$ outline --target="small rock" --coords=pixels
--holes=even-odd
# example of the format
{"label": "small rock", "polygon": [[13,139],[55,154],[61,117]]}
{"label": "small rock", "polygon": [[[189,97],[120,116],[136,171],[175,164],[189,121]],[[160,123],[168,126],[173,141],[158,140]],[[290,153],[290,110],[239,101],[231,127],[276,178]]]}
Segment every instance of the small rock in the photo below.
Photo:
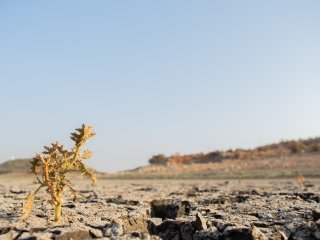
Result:
{"label": "small rock", "polygon": [[159,239],[162,240],[156,236],[155,236],[150,237],[152,236],[148,233],[142,233],[141,235],[141,239],[144,240],[152,240],[150,239],[154,240]]}
{"label": "small rock", "polygon": [[63,207],[70,208],[74,208],[77,206],[73,203],[66,203],[68,204],[64,204]]}
{"label": "small rock", "polygon": [[[53,239],[53,237],[52,233],[48,232],[41,232],[37,233],[31,234],[33,235],[29,238],[25,239],[26,240],[49,240]],[[22,238],[20,239],[22,240]],[[55,239],[57,239],[56,237]]]}
{"label": "small rock", "polygon": [[14,238],[14,234],[16,233],[12,230],[10,230],[10,231],[4,234],[0,235],[0,240],[13,240]]}
{"label": "small rock", "polygon": [[316,221],[320,219],[320,209],[319,208],[314,210],[313,209],[312,214],[313,220]]}
{"label": "small rock", "polygon": [[268,238],[259,230],[260,229],[254,226],[252,229],[252,236],[253,240],[268,240]]}
{"label": "small rock", "polygon": [[162,224],[162,219],[160,218],[151,218],[147,220],[147,226],[148,230],[151,234],[155,234],[156,232],[157,227]]}
{"label": "small rock", "polygon": [[281,236],[281,240],[288,240],[288,239],[287,235],[283,232],[284,231],[278,230],[278,232],[280,235]]}
{"label": "small rock", "polygon": [[194,228],[191,222],[184,222],[186,223],[182,223],[180,227],[180,234],[182,239],[185,240],[192,240],[192,235],[194,231]]}
{"label": "small rock", "polygon": [[315,231],[317,232],[313,232],[312,235],[313,236],[317,239],[320,239],[320,231]]}
{"label": "small rock", "polygon": [[25,190],[21,190],[21,189],[16,187],[12,187],[10,190],[11,193],[16,194],[22,194],[27,192]]}
{"label": "small rock", "polygon": [[89,232],[93,239],[94,238],[102,238],[103,236],[103,234],[101,230],[93,228],[92,227],[89,231]]}
{"label": "small rock", "polygon": [[297,231],[290,235],[290,239],[297,240],[311,239],[311,235],[310,231],[306,228],[304,227],[300,227]]}
{"label": "small rock", "polygon": [[209,231],[202,230],[200,231],[196,231],[193,235],[193,240],[220,240],[221,238],[220,239],[220,234],[218,233],[213,232]]}
{"label": "small rock", "polygon": [[163,199],[159,200],[153,200],[151,203],[151,217],[161,218],[164,219],[168,218],[171,219],[175,219],[184,215],[190,210],[190,205],[187,201],[181,202],[180,200],[170,199]]}
{"label": "small rock", "polygon": [[313,187],[315,185],[309,182],[305,182],[304,186],[307,187]]}
{"label": "small rock", "polygon": [[252,189],[250,194],[253,195],[261,195],[261,190],[257,188],[253,189]]}
{"label": "small rock", "polygon": [[123,222],[119,219],[114,219],[111,224],[103,231],[103,235],[107,237],[115,236],[119,236],[123,235]]}
{"label": "small rock", "polygon": [[139,237],[140,239],[140,233],[135,231],[133,232],[131,232],[131,236],[134,237]]}
{"label": "small rock", "polygon": [[60,235],[57,236],[53,239],[58,240],[62,240],[79,239],[92,239],[92,238],[89,233],[89,231],[83,230],[75,230],[71,231],[65,232]]}
{"label": "small rock", "polygon": [[124,217],[121,218],[123,222],[123,228],[124,234],[132,232],[132,231],[147,232],[147,217],[149,217],[149,212],[147,213],[146,209],[142,207],[138,207],[138,208],[130,212],[129,212],[128,216]]}
{"label": "small rock", "polygon": [[34,233],[41,232],[45,231],[47,228],[43,227],[33,227],[29,230],[30,234]]}
{"label": "small rock", "polygon": [[196,230],[207,230],[207,228],[206,219],[201,215],[203,214],[197,213],[196,216],[195,226]]}
{"label": "small rock", "polygon": [[[141,239],[144,240],[150,240],[151,238],[150,234],[148,233],[142,233],[141,235]],[[154,237],[154,235],[152,239],[156,239]]]}
{"label": "small rock", "polygon": [[157,226],[161,224],[163,222],[161,218],[151,218],[147,220],[153,223],[153,224]]}
{"label": "small rock", "polygon": [[[161,223],[161,224],[157,226],[152,229],[149,230],[149,233],[153,235],[157,235],[163,239],[167,240],[171,240],[175,239],[179,240],[180,239],[181,227],[183,224],[187,224],[188,221],[182,220],[166,220]],[[189,220],[189,224],[191,224],[191,223]],[[153,231],[151,232],[150,230],[151,230]]]}
{"label": "small rock", "polygon": [[223,239],[226,240],[253,240],[251,232],[251,229],[247,227],[234,227],[230,226],[226,228],[223,233]]}
{"label": "small rock", "polygon": [[21,234],[19,238],[19,239],[24,240],[37,240],[37,237],[32,235],[28,232],[25,232]]}

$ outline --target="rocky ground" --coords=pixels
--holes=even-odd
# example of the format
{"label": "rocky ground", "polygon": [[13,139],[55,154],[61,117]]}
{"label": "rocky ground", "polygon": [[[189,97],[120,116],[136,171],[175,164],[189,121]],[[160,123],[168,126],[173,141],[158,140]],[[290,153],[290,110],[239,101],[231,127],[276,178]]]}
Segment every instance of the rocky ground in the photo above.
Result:
{"label": "rocky ground", "polygon": [[22,210],[22,205],[28,192],[37,188],[32,183],[32,178],[23,176],[0,175],[0,240],[7,239],[90,239],[94,238],[103,239],[216,239],[225,240],[229,239],[254,240],[272,239],[276,240],[293,239],[320,239],[320,179],[308,179],[303,185],[297,183],[294,179],[282,180],[194,180],[190,181],[166,180],[127,180],[123,181],[111,180],[100,180],[96,186],[92,186],[89,182],[75,180],[75,188],[79,190],[79,195],[74,203],[72,194],[66,194],[63,209],[63,217],[60,224],[54,224],[53,219],[53,209],[46,201],[48,196],[45,191],[41,192],[35,200],[34,208],[28,219],[23,222],[19,220]]}

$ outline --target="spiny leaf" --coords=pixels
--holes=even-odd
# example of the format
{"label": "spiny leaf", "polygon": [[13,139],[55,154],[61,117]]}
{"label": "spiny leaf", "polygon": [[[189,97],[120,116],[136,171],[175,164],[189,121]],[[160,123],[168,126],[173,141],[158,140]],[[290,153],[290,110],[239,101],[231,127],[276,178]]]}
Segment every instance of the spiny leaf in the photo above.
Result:
{"label": "spiny leaf", "polygon": [[71,139],[75,142],[77,146],[80,145],[81,145],[90,138],[94,136],[95,134],[95,133],[92,128],[92,126],[87,126],[83,124],[81,128],[75,130],[79,133],[71,133]]}
{"label": "spiny leaf", "polygon": [[81,158],[85,160],[89,159],[92,155],[92,151],[88,150],[84,150],[81,156]]}
{"label": "spiny leaf", "polygon": [[92,182],[95,184],[97,180],[92,170],[91,170],[81,161],[79,160],[76,162],[78,171],[80,172],[84,175],[90,178],[91,178]]}
{"label": "spiny leaf", "polygon": [[40,163],[40,159],[36,157],[34,158],[32,158],[34,159],[30,161],[31,165],[31,169],[33,173],[34,172],[35,174],[39,173],[40,169],[39,168]]}

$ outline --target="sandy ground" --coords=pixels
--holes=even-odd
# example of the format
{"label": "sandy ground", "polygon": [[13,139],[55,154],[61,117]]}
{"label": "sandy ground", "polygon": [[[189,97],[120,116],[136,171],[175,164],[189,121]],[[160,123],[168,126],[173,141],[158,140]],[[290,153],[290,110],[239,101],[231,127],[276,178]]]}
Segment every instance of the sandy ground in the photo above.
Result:
{"label": "sandy ground", "polygon": [[26,221],[20,221],[22,206],[29,191],[35,190],[37,186],[32,183],[33,178],[29,176],[17,175],[0,175],[0,240],[7,239],[154,239],[291,239],[320,239],[320,179],[307,179],[304,184],[298,184],[294,179],[276,180],[129,180],[100,180],[94,187],[89,181],[78,179],[73,181],[79,195],[74,203],[72,194],[66,192],[64,200],[62,221],[58,224],[53,222],[54,215],[51,205],[47,202],[48,196],[45,191],[40,192],[35,201],[33,210]]}

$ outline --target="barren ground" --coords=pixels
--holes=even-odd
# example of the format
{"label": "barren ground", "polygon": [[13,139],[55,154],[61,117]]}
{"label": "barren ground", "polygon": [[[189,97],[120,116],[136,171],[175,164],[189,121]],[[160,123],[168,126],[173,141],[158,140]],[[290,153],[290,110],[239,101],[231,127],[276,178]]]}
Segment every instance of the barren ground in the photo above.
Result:
{"label": "barren ground", "polygon": [[89,239],[93,238],[108,239],[242,239],[320,239],[320,179],[307,179],[304,185],[299,185],[294,179],[278,180],[190,180],[100,180],[96,186],[92,186],[89,181],[74,180],[75,187],[80,195],[74,203],[72,194],[66,193],[63,208],[63,217],[60,224],[54,224],[53,219],[53,208],[46,202],[47,196],[45,191],[40,192],[35,201],[34,208],[28,219],[24,223],[19,220],[26,195],[37,187],[32,182],[33,177],[18,175],[0,175],[0,239]]}

